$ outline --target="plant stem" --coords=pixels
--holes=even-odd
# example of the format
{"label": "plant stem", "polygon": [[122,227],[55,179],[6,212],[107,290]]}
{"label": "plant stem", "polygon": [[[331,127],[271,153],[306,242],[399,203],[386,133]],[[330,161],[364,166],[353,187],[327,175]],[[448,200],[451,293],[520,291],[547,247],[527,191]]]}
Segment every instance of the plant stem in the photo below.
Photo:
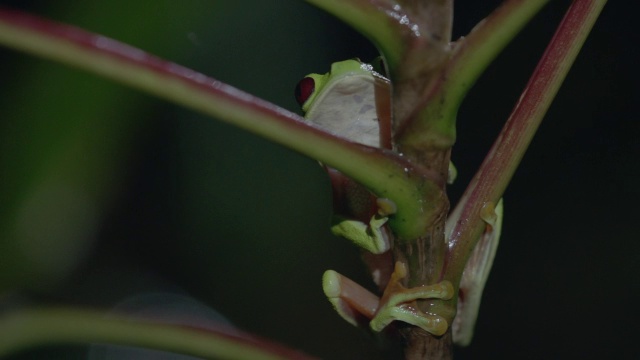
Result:
{"label": "plant stem", "polygon": [[485,225],[480,216],[481,208],[489,202],[496,204],[506,188],[545,114],[576,57],[594,23],[607,0],[574,0],[542,57],[522,95],[485,160],[467,188],[458,205],[451,215],[447,232],[451,236],[449,242],[449,255],[445,271],[445,278],[453,282],[460,278],[467,259]]}
{"label": "plant stem", "polygon": [[[549,0],[507,0],[474,28],[469,35],[453,43],[453,51],[449,51],[451,58],[443,66],[425,89],[426,93],[422,94],[424,104],[419,114],[410,119],[406,118],[401,114],[396,114],[396,142],[403,148],[411,147],[415,149],[442,149],[451,147],[455,140],[456,130],[455,130],[457,110],[464,97],[478,78],[493,60],[530,20]],[[407,100],[401,99],[393,99],[397,102]]]}
{"label": "plant stem", "polygon": [[139,346],[214,359],[313,359],[308,356],[298,352],[242,333],[234,329],[221,329],[217,331],[126,318],[114,315],[109,316],[93,311],[49,308],[18,311],[5,314],[0,317],[0,357],[26,348],[48,344],[83,343],[106,343]]}
{"label": "plant stem", "polygon": [[404,354],[406,360],[449,360],[453,358],[452,339],[450,330],[445,335],[438,337],[432,335],[418,328],[407,328],[400,331],[406,344]]}
{"label": "plant stem", "polygon": [[[389,221],[390,227],[404,238],[419,237],[441,212],[443,194],[440,177],[390,151],[361,145],[331,134],[306,122],[298,115],[195,71],[155,57],[141,50],[108,38],[73,27],[56,23],[15,11],[6,10],[0,7],[0,43],[32,54],[71,65],[138,89],[216,118],[288,147],[336,169],[365,186],[379,197],[388,198],[396,203],[399,211]],[[417,203],[418,198],[427,200]]]}

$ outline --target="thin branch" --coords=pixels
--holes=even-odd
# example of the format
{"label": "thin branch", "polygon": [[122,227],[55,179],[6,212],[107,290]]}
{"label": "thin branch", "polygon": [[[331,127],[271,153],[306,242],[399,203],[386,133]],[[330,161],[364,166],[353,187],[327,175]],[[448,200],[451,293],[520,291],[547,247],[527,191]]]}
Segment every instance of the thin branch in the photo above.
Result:
{"label": "thin branch", "polygon": [[[455,136],[455,123],[457,111],[466,94],[475,82],[493,60],[510,42],[531,19],[549,0],[508,0],[495,10],[472,30],[468,36],[455,42],[453,52],[445,67],[434,80],[421,113],[418,117],[411,121],[401,125],[397,141],[404,146],[432,148],[434,143],[441,142],[449,137],[453,143]],[[452,144],[446,143],[447,148]],[[428,133],[429,137],[423,135]]]}
{"label": "thin branch", "polygon": [[0,8],[0,43],[29,53],[71,65],[111,79],[217,118],[288,147],[337,169],[365,186],[378,196],[391,199],[398,205],[398,211],[389,223],[393,230],[402,238],[412,238],[418,236],[439,215],[443,202],[442,181],[437,174],[425,171],[392,152],[360,145],[335,136],[306,122],[300,116],[197,72],[150,55],[141,50],[102,36],[73,27],[55,23],[25,14]]}
{"label": "thin branch", "polygon": [[445,57],[450,39],[452,23],[452,0],[441,1],[373,0],[306,0],[310,3],[330,13],[360,32],[376,45],[384,56],[391,78],[395,85],[401,82],[429,73],[440,64]]}
{"label": "thin branch", "polygon": [[297,359],[301,360],[314,358],[297,351],[242,333],[234,329],[224,329],[216,330],[193,328],[149,321],[135,320],[120,316],[102,314],[94,311],[53,308],[24,310],[10,313],[0,316],[0,357],[35,346],[74,343],[105,343],[138,346],[213,359]]}
{"label": "thin branch", "polygon": [[400,62],[401,55],[405,53],[407,44],[403,40],[404,34],[411,33],[411,29],[410,24],[405,23],[401,23],[395,18],[402,17],[398,13],[396,1],[390,0],[308,0],[306,1],[330,13],[351,26],[367,37],[375,44],[384,55],[388,66],[391,68],[397,67]]}
{"label": "thin branch", "polygon": [[[477,24],[468,35],[455,43],[455,48],[451,59],[445,71],[444,91],[461,100],[463,96],[499,54],[542,8],[550,0],[508,0],[492,12],[488,17]],[[451,104],[457,109],[459,104]]]}
{"label": "thin branch", "polygon": [[446,265],[445,276],[448,280],[459,279],[467,259],[485,225],[480,218],[480,212],[483,206],[489,202],[496,204],[506,188],[537,129],[603,7],[607,0],[574,0],[557,30],[527,85],[518,103],[511,114],[498,138],[465,192],[460,202],[447,221],[447,232],[450,236],[448,261]]}

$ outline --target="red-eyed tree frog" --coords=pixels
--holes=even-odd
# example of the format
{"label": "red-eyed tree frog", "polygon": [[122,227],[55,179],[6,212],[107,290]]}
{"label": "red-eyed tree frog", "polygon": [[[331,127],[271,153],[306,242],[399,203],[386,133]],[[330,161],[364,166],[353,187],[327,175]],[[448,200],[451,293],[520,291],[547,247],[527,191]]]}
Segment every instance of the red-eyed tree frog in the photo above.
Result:
{"label": "red-eyed tree frog", "polygon": [[[399,262],[394,265],[386,222],[396,211],[395,204],[389,200],[376,198],[365,188],[345,177],[335,169],[327,168],[334,192],[334,217],[331,229],[334,234],[346,238],[365,250],[365,259],[371,269],[374,280],[384,292],[381,299],[349,279],[332,270],[325,272],[323,279],[324,292],[338,313],[346,320],[355,325],[367,324],[375,331],[380,331],[394,321],[401,321],[417,326],[435,335],[441,335],[445,333],[449,325],[443,316],[418,310],[415,301],[421,299],[451,299],[454,294],[453,286],[447,281],[436,284],[407,289],[400,282],[407,275],[405,265]],[[309,74],[298,83],[295,95],[305,114],[306,119],[317,126],[337,136],[371,147],[391,148],[391,129],[390,82],[370,66],[354,59],[334,63],[328,74]],[[472,259],[467,266],[461,284],[461,292],[468,296],[458,302],[458,316],[453,323],[454,342],[465,344],[470,341],[482,291],[493,259],[500,229],[500,213],[496,216],[492,206],[487,212],[487,232],[474,252]],[[450,164],[449,182],[453,181],[456,171]]]}
{"label": "red-eyed tree frog", "polygon": [[[305,113],[305,118],[319,127],[336,135],[361,144],[373,147],[390,147],[390,138],[389,81],[373,70],[372,66],[356,60],[348,60],[334,63],[329,73],[323,75],[317,74],[309,74],[300,81],[296,89],[296,98]],[[334,190],[335,216],[331,230],[336,235],[344,237],[371,253],[380,254],[390,250],[388,236],[383,228],[390,214],[395,213],[395,206],[391,201],[384,199],[373,199],[368,191],[332,169],[328,169]],[[369,222],[366,225],[361,219]]]}

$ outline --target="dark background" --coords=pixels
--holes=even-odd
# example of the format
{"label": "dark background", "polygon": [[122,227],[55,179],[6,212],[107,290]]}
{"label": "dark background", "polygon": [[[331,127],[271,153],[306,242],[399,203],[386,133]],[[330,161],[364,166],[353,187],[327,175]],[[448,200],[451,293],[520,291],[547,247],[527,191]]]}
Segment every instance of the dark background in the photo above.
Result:
{"label": "dark background", "polygon": [[[0,295],[1,310],[31,304],[70,304],[110,309],[135,295],[163,292],[189,296],[220,313],[239,328],[327,359],[378,359],[374,341],[336,316],[322,293],[320,279],[324,269],[334,269],[364,284],[371,284],[354,246],[329,234],[330,194],[328,179],[315,161],[242,131],[86,73],[0,48]],[[639,220],[640,183],[638,105],[638,31],[631,24],[634,11],[620,7],[630,2],[611,1],[603,12],[505,194],[506,215],[501,243],[485,293],[473,344],[457,351],[457,358],[637,358],[640,253]],[[370,61],[377,53],[366,40],[326,14],[300,1],[137,1],[81,2],[65,0],[0,2],[109,36],[202,72],[296,112],[292,91],[297,81],[309,72],[326,72],[332,62],[354,57]],[[554,1],[522,32],[480,79],[459,111],[458,139],[452,156],[460,175],[450,191],[454,200],[460,195],[509,113],[569,1]],[[500,1],[456,1],[455,38],[464,35]],[[85,348],[44,349],[22,354],[15,358],[85,358]]]}

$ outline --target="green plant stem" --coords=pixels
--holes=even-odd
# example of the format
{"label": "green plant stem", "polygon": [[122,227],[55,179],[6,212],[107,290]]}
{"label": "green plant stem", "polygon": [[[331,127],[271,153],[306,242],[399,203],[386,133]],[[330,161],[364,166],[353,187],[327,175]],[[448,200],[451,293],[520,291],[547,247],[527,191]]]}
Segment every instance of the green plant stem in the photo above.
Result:
{"label": "green plant stem", "polygon": [[312,125],[297,115],[221,82],[194,71],[152,56],[140,50],[99,35],[89,33],[80,29],[50,22],[36,17],[0,9],[0,43],[33,54],[74,66],[122,83],[222,120],[288,147],[337,169],[366,187],[379,197],[392,199],[398,207],[398,211],[388,222],[394,232],[402,238],[410,239],[421,235],[441,212],[443,207],[442,178],[436,173],[427,171],[411,163],[397,154],[386,150],[368,147],[342,139]]}
{"label": "green plant stem", "polygon": [[[451,0],[427,1],[398,0],[308,0],[306,1],[330,13],[351,26],[365,36],[376,45],[384,57],[388,70],[388,74],[392,80],[395,88],[402,87],[406,81],[415,86],[415,79],[421,84],[424,78],[429,76],[446,58],[451,35],[453,6]],[[409,109],[400,113],[407,113]],[[410,102],[409,106],[415,105]]]}
{"label": "green plant stem", "polygon": [[398,127],[397,142],[401,147],[418,149],[423,148],[447,148],[453,145],[455,138],[456,115],[460,104],[469,90],[491,62],[510,42],[531,19],[550,0],[508,0],[477,25],[467,36],[455,42],[453,52],[450,59],[427,90],[425,105],[416,118],[409,120],[401,118]]}
{"label": "green plant stem", "polygon": [[486,224],[480,218],[481,209],[488,203],[497,204],[512,177],[530,142],[598,16],[607,0],[574,0],[537,66],[518,103],[513,110],[502,131],[447,222],[447,232],[450,236],[448,258],[446,263],[445,278],[455,283],[460,278],[468,257]]}
{"label": "green plant stem", "polygon": [[[461,101],[471,87],[498,55],[546,4],[550,0],[507,0],[486,18],[475,26],[469,34],[455,43],[455,49],[444,73],[443,91]],[[449,105],[457,109],[459,104],[453,103]]]}
{"label": "green plant stem", "polygon": [[0,357],[31,347],[50,344],[105,343],[138,346],[214,359],[313,359],[306,355],[269,342],[245,335],[233,329],[216,331],[164,324],[149,321],[133,320],[113,315],[106,316],[94,311],[49,308],[18,311],[2,315],[0,321]]}
{"label": "green plant stem", "polygon": [[400,62],[400,56],[405,52],[405,44],[401,40],[401,33],[406,30],[406,25],[401,26],[395,21],[391,21],[388,14],[393,11],[393,7],[397,2],[390,0],[380,0],[376,1],[364,0],[305,0],[309,3],[330,13],[344,22],[348,24],[370,39],[380,50],[385,56],[388,66],[393,67],[397,66]]}

